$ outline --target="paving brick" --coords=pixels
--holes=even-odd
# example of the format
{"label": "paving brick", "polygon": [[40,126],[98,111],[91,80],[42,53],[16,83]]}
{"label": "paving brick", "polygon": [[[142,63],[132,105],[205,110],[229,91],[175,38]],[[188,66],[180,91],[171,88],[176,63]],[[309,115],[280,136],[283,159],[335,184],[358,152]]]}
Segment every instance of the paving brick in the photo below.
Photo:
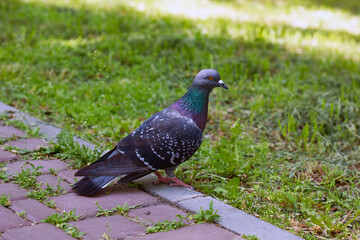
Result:
{"label": "paving brick", "polygon": [[[49,125],[38,119],[34,117],[27,114],[20,112],[16,112],[18,113],[13,114],[16,120],[20,121],[28,125],[33,128],[38,128],[39,130],[39,134],[48,136],[45,138],[49,140],[51,140],[49,139],[55,140],[56,136],[60,133],[62,129]],[[1,108],[1,104],[0,106]]]}
{"label": "paving brick", "polygon": [[259,219],[240,210],[233,207],[222,202],[209,197],[202,197],[198,198],[192,199],[178,202],[178,206],[182,208],[193,212],[198,211],[201,206],[204,210],[209,208],[209,203],[213,200],[213,208],[217,211],[221,218],[218,223],[227,229],[228,229],[241,235],[255,235],[261,239],[270,239],[296,240],[301,238],[288,232]]}
{"label": "paving brick", "polygon": [[20,200],[12,201],[12,205],[10,207],[12,210],[18,213],[23,212],[21,211],[26,211],[26,218],[35,223],[40,223],[40,221],[46,218],[46,217],[58,212],[50,208],[45,205],[34,199],[23,199],[25,200]]}
{"label": "paving brick", "polygon": [[1,102],[0,103],[0,114],[7,112],[16,112],[17,110],[16,108],[12,107]]}
{"label": "paving brick", "polygon": [[89,197],[79,195],[75,193],[70,193],[63,195],[49,198],[54,201],[58,208],[67,212],[76,208],[76,214],[79,214],[84,217],[91,216],[95,216],[98,210],[98,206],[94,203],[97,201],[102,208],[109,209],[114,208],[118,204],[122,206],[127,202],[127,206],[140,205],[148,205],[158,203],[157,199],[136,188],[130,188],[126,186],[122,185],[118,185],[107,188],[108,192],[103,192],[99,194]]}
{"label": "paving brick", "polygon": [[18,157],[18,156],[10,152],[2,150],[1,148],[0,150],[0,163],[16,160]]}
{"label": "paving brick", "polygon": [[79,171],[76,169],[74,170],[68,170],[60,171],[58,172],[58,176],[65,179],[68,183],[72,184],[76,183],[75,182],[74,178],[76,178],[78,182],[82,177],[76,177],[74,176],[75,172]]}
{"label": "paving brick", "polygon": [[43,168],[39,170],[40,172],[45,173],[49,173],[49,169],[51,168],[55,170],[63,170],[67,168],[67,163],[64,162],[60,160],[29,160],[27,161],[20,161],[7,164],[7,165],[4,169],[6,170],[7,174],[14,175],[15,175],[19,172],[21,172],[21,168],[23,165],[23,169],[31,168],[31,166],[29,163],[33,164],[35,167],[42,166]]}
{"label": "paving brick", "polygon": [[[47,184],[54,189],[57,189],[58,185],[58,182],[60,177],[49,174],[45,174],[37,177],[37,180],[40,184],[41,182],[41,188],[43,189],[47,188]],[[71,186],[66,182],[60,179],[60,187],[62,187],[67,192],[71,192],[72,190]]]}
{"label": "paving brick", "polygon": [[168,184],[153,184],[153,182],[157,180],[156,176],[152,174],[148,175],[135,181],[136,182],[142,182],[143,184],[142,188],[147,192],[151,194],[152,195],[158,196],[167,201],[173,203],[175,203],[182,200],[194,198],[195,197],[204,196],[204,195],[196,191],[187,188],[176,186],[171,186],[170,188]]}
{"label": "paving brick", "polygon": [[17,137],[21,137],[26,135],[26,132],[20,130],[12,126],[0,126],[0,139],[3,138],[10,138],[14,136]]}
{"label": "paving brick", "polygon": [[42,146],[46,146],[49,144],[44,141],[44,140],[37,138],[30,138],[26,139],[22,139],[14,141],[7,142],[5,145],[11,145],[12,147],[16,147],[21,149],[36,150],[40,149]]}
{"label": "paving brick", "polygon": [[216,226],[215,224],[196,224],[194,225],[186,226],[178,229],[167,232],[161,232],[149,234],[142,236],[131,238],[133,240],[166,240],[170,239],[172,240],[195,239],[218,240],[239,240],[243,238],[231,232]]}
{"label": "paving brick", "polygon": [[[136,209],[129,211],[129,216],[134,217],[138,217],[143,223],[151,225],[152,224],[161,221],[168,220],[172,221],[173,220],[178,220],[177,216],[175,215],[187,216],[187,213],[184,212],[176,208],[172,207],[168,205],[155,205],[157,206],[152,206]],[[185,219],[183,222],[184,224],[188,224],[188,223]]]}
{"label": "paving brick", "polygon": [[144,227],[139,224],[135,223],[124,217],[119,215],[113,215],[115,216],[104,217],[100,217],[83,220],[81,221],[69,222],[79,229],[79,231],[87,233],[83,237],[84,240],[95,240],[102,239],[103,234],[105,233],[109,235],[111,239],[120,239],[130,236],[134,236],[145,233]]}
{"label": "paving brick", "polygon": [[44,223],[35,225],[10,230],[6,232],[2,235],[6,240],[23,240],[25,239],[30,240],[34,239],[39,240],[74,240],[77,238],[74,238],[67,234],[63,231],[50,224]]}
{"label": "paving brick", "polygon": [[22,218],[17,215],[10,210],[2,206],[0,206],[0,232],[4,232],[9,229],[15,228],[28,225],[31,223]]}
{"label": "paving brick", "polygon": [[15,200],[28,198],[26,196],[27,193],[29,192],[24,189],[20,188],[15,184],[11,183],[4,183],[0,184],[0,194],[6,194],[4,195],[12,194],[10,195],[10,199],[11,201]]}

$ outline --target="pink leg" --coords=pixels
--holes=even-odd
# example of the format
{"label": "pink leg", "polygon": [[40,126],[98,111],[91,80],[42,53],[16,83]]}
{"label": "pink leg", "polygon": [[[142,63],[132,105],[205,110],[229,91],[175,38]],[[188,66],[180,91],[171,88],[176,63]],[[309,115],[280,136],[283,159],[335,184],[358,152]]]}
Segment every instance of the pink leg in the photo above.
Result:
{"label": "pink leg", "polygon": [[167,177],[163,177],[159,172],[155,171],[155,174],[158,178],[158,180],[153,183],[156,184],[163,182],[169,184],[170,182],[170,186],[180,186],[188,188],[193,189],[193,187],[183,182],[177,178],[176,177],[172,178],[165,176]]}
{"label": "pink leg", "polygon": [[170,184],[168,183],[172,183],[172,180],[171,179],[167,177],[164,177],[157,171],[154,172],[155,174],[158,178],[159,179],[155,181],[154,184],[165,183]]}

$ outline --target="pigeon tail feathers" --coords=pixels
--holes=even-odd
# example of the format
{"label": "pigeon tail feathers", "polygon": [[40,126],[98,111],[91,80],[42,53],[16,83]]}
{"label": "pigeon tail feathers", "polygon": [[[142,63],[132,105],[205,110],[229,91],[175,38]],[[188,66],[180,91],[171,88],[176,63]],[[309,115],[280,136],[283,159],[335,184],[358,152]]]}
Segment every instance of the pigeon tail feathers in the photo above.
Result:
{"label": "pigeon tail feathers", "polygon": [[98,192],[103,188],[107,186],[116,176],[97,176],[99,177],[86,176],[76,183],[73,186],[74,191],[78,193],[79,194],[89,196],[94,194]]}

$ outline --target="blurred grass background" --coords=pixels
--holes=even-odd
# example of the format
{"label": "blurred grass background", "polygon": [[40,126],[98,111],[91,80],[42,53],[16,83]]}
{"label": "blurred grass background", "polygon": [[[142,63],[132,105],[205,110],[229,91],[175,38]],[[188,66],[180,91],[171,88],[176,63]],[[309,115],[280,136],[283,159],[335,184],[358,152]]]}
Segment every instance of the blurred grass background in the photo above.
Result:
{"label": "blurred grass background", "polygon": [[46,0],[1,0],[0,5],[0,100],[55,125],[70,129],[102,147],[109,147],[138,127],[142,121],[170,104],[185,93],[197,72],[204,68],[216,68],[230,88],[227,92],[217,89],[211,94],[209,120],[202,147],[192,159],[180,167],[177,175],[196,189],[307,239],[360,239],[360,212],[359,155],[360,137],[359,99],[360,93],[360,2],[356,0],[341,1],[327,0],[301,0],[175,1],[68,0],[64,1]]}

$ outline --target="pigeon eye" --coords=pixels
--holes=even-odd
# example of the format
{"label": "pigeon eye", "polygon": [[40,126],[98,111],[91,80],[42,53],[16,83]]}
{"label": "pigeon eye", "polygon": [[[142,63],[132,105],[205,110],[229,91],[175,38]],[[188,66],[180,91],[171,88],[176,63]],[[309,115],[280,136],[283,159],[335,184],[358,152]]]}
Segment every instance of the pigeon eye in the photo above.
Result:
{"label": "pigeon eye", "polygon": [[209,76],[208,77],[209,80],[213,80],[213,78],[211,75]]}

